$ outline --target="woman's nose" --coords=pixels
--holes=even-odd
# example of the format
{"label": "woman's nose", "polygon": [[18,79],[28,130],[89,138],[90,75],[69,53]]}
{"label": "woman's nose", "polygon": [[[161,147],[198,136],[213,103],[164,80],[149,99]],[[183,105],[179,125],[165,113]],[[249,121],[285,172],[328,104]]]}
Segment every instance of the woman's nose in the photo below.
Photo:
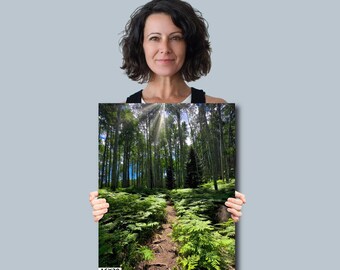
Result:
{"label": "woman's nose", "polygon": [[171,52],[171,48],[169,42],[169,41],[170,40],[166,39],[162,41],[161,44],[160,52],[166,54],[172,53]]}

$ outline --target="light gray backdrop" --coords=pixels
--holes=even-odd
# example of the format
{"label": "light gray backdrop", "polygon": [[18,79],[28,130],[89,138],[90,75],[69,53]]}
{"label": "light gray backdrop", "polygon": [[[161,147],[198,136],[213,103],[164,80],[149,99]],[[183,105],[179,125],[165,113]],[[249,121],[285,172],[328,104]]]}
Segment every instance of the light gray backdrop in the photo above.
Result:
{"label": "light gray backdrop", "polygon": [[[243,211],[244,215],[238,227],[240,249],[238,270],[337,269],[340,220],[338,214],[340,131],[339,123],[340,107],[339,2],[326,0],[246,1],[205,1],[191,0],[192,5],[201,10],[210,25],[213,65],[210,76],[190,85],[205,89],[211,95],[221,97],[238,105],[239,180],[240,190],[246,194],[248,202]],[[140,85],[129,81],[119,68],[121,57],[118,47],[119,34],[134,9],[145,2],[140,0],[118,1],[109,0],[93,1],[41,1],[0,1],[0,47],[0,108],[1,130],[0,136],[1,222],[0,238],[1,252],[0,269],[73,269],[92,270],[97,268],[97,224],[93,223],[87,194],[97,188],[97,106],[99,102],[122,102],[130,94],[140,89]]]}

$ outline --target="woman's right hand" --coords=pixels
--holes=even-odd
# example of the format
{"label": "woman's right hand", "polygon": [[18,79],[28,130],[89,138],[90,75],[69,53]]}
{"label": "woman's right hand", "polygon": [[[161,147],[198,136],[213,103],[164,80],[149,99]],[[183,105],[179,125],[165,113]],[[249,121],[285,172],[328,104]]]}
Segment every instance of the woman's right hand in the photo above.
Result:
{"label": "woman's right hand", "polygon": [[104,216],[104,214],[108,212],[108,209],[109,205],[106,201],[106,199],[98,199],[98,191],[94,191],[89,194],[89,200],[93,210],[92,214],[93,214],[94,221],[97,222]]}

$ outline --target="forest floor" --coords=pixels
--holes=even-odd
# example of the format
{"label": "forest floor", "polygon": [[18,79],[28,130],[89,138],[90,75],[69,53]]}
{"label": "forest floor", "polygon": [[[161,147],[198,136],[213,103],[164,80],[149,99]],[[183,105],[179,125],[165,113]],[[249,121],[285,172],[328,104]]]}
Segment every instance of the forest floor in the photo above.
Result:
{"label": "forest floor", "polygon": [[151,241],[148,245],[153,251],[155,255],[154,259],[150,261],[145,261],[140,263],[136,269],[141,270],[169,270],[173,269],[176,265],[177,253],[177,247],[175,243],[171,240],[172,226],[173,223],[176,219],[176,213],[174,208],[172,204],[168,200],[166,210],[166,223],[162,225],[161,230],[157,233],[156,233]]}

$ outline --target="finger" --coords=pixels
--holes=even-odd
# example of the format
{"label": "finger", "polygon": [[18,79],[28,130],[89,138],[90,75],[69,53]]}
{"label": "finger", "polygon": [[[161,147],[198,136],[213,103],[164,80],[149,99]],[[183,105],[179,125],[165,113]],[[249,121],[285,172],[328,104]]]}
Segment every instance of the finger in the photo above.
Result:
{"label": "finger", "polygon": [[238,222],[239,220],[239,218],[237,216],[233,215],[231,215],[231,218],[235,221],[233,222]]}
{"label": "finger", "polygon": [[237,191],[235,191],[235,197],[241,199],[245,205],[246,201],[245,195]]}
{"label": "finger", "polygon": [[109,208],[109,204],[107,203],[102,203],[100,204],[94,204],[93,206],[93,210],[98,210],[105,209]]}
{"label": "finger", "polygon": [[100,198],[102,199],[97,199],[93,200],[93,203],[96,204],[101,204],[106,203],[106,199],[104,198]]}
{"label": "finger", "polygon": [[103,215],[108,212],[108,209],[106,208],[104,209],[96,210],[92,212],[92,213],[94,217],[98,216]]}
{"label": "finger", "polygon": [[94,221],[97,222],[104,216],[102,215],[94,217]]}
{"label": "finger", "polygon": [[235,209],[231,208],[227,208],[227,211],[233,215],[237,217],[238,217],[242,216],[242,212],[238,211]]}
{"label": "finger", "polygon": [[102,204],[106,203],[106,199],[95,199],[90,202],[92,206],[100,204]]}
{"label": "finger", "polygon": [[227,207],[235,209],[239,211],[242,209],[242,205],[236,204],[228,201],[226,202],[225,203],[225,204]]}
{"label": "finger", "polygon": [[98,197],[98,191],[92,191],[94,192],[90,192],[89,196],[89,200],[91,201],[97,197]]}
{"label": "finger", "polygon": [[243,201],[241,199],[229,198],[228,198],[227,202],[229,202],[240,205],[243,205]]}

